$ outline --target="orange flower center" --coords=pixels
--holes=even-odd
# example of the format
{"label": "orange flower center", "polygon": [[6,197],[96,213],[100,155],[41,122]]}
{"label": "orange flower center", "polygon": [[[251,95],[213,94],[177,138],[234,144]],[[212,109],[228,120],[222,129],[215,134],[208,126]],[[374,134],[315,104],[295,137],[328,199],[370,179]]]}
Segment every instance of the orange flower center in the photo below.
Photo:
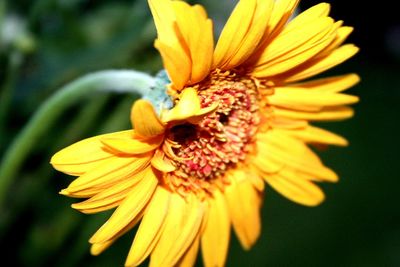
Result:
{"label": "orange flower center", "polygon": [[244,160],[249,151],[251,151],[255,134],[257,131],[260,120],[257,87],[251,79],[228,72],[214,72],[208,79],[197,86],[198,95],[203,109],[217,102],[219,103],[218,109],[213,113],[204,117],[197,125],[188,123],[172,126],[166,134],[175,157],[170,159],[178,169],[168,175],[176,187],[182,186],[187,190],[192,190],[198,188],[206,189],[210,183],[223,175],[227,170],[236,166],[239,162]]}

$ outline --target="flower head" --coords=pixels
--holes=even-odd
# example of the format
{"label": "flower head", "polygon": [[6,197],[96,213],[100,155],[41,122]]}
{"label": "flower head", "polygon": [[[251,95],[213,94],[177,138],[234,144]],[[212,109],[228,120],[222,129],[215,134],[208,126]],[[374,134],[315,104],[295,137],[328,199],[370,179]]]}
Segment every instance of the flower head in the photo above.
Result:
{"label": "flower head", "polygon": [[329,17],[329,5],[325,3],[314,6],[288,21],[299,1],[291,0],[240,0],[226,24],[214,49],[212,22],[201,5],[192,6],[182,1],[148,0],[159,35],[154,46],[159,50],[171,82],[167,87],[167,92],[174,104],[171,110],[164,109],[158,114],[147,100],[138,100],[133,104],[131,116],[133,130],[102,135],[83,140],[64,149],[53,156],[51,162],[57,170],[79,177],[60,193],[68,196],[88,199],[72,206],[85,213],[93,213],[116,208],[112,216],[90,239],[93,254],[99,254],[123,234],[139,223],[139,227],[126,261],[126,266],[137,266],[151,255],[150,266],[193,266],[200,245],[205,266],[224,266],[232,225],[243,247],[248,250],[258,238],[261,227],[259,212],[266,183],[290,200],[311,207],[323,202],[324,195],[315,182],[337,182],[338,176],[323,164],[307,144],[316,144],[346,146],[348,141],[338,135],[311,125],[312,121],[342,120],[353,116],[353,110],[345,105],[359,101],[357,97],[340,93],[358,82],[359,78],[354,74],[304,81],[348,59],[359,50],[353,45],[341,45],[352,30]]}

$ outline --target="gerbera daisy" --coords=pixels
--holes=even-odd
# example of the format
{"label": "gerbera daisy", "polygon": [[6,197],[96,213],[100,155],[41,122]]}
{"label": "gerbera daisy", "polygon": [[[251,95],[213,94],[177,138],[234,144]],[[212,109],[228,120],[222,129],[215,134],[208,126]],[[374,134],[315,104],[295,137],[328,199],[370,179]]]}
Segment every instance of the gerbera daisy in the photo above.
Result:
{"label": "gerbera daisy", "polygon": [[192,6],[182,1],[148,0],[158,33],[155,46],[161,54],[170,82],[164,89],[174,105],[171,109],[162,108],[158,114],[149,101],[141,99],[133,104],[131,115],[133,129],[89,138],[69,146],[53,156],[51,163],[57,170],[79,177],[60,193],[72,197],[89,199],[71,206],[84,213],[95,213],[116,208],[111,217],[90,239],[92,254],[97,255],[111,245],[115,240],[138,224],[138,229],[126,261],[126,266],[138,266],[150,255],[150,266],[192,266],[200,246],[205,266],[223,266],[227,255],[231,224],[243,247],[248,250],[256,241],[260,233],[260,211],[265,183],[289,199],[306,206],[315,206],[323,201],[324,195],[315,182],[337,182],[338,176],[323,164],[307,144],[346,146],[348,141],[333,133],[313,126],[308,122],[339,120],[351,117],[354,111],[345,105],[357,103],[358,97],[340,93],[358,82],[359,78],[354,74],[304,81],[348,59],[359,50],[353,45],[341,45],[353,29],[342,25],[342,21],[336,22],[328,16],[330,5],[325,3],[314,6],[289,21],[299,1],[294,0],[240,0],[227,22],[214,49],[212,21],[208,18],[205,10],[199,5]]}

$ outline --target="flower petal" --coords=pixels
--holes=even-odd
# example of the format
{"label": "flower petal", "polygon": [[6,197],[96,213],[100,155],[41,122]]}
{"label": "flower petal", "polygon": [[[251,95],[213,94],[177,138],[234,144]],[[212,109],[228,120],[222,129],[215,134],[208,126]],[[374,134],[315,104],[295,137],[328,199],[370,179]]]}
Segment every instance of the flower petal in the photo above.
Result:
{"label": "flower petal", "polygon": [[245,1],[241,0],[243,1],[239,1],[228,20],[220,36],[214,52],[214,57],[213,68],[223,68],[229,60],[240,47],[250,27],[256,10],[257,4],[257,0],[249,0]]}
{"label": "flower petal", "polygon": [[177,34],[174,28],[174,24],[176,20],[175,16],[175,12],[172,5],[170,0],[148,0],[149,6],[157,29],[158,37],[160,40],[168,44],[173,44],[179,42]]}
{"label": "flower petal", "polygon": [[101,139],[107,137],[123,137],[132,135],[132,130],[127,130],[129,131],[125,131],[108,134],[101,135],[85,139],[67,147],[58,152],[52,157],[50,162],[56,170],[72,175],[80,175],[92,169],[96,166],[103,161],[107,159],[116,156],[114,152],[108,149],[101,143]]}
{"label": "flower petal", "polygon": [[337,175],[331,170],[323,165],[319,157],[302,142],[279,131],[275,130],[271,130],[266,133],[258,135],[259,141],[257,145],[259,148],[259,157],[254,158],[254,163],[257,167],[265,172],[270,172],[263,166],[268,166],[265,161],[270,161],[274,162],[278,168],[274,171],[278,173],[282,168],[289,167],[318,178],[333,182],[337,181],[338,179]]}
{"label": "flower petal", "polygon": [[276,0],[274,4],[274,5],[268,25],[269,29],[268,30],[269,35],[265,36],[266,38],[270,38],[274,36],[280,32],[286,24],[290,17],[291,17],[299,2],[299,0]]}
{"label": "flower petal", "polygon": [[181,90],[188,82],[190,80],[192,64],[189,56],[184,52],[182,50],[170,45],[166,44],[160,40],[156,40],[154,45],[159,51],[162,56],[163,64],[172,82],[173,89],[177,90]]}
{"label": "flower petal", "polygon": [[180,98],[176,105],[170,110],[164,113],[161,120],[165,123],[167,122],[174,121],[184,120],[193,116],[197,114],[201,109],[200,100],[195,89],[190,87],[182,91]]}
{"label": "flower petal", "polygon": [[198,235],[190,246],[179,261],[176,266],[177,267],[191,267],[195,264],[199,248],[199,235]]}
{"label": "flower petal", "polygon": [[315,90],[304,89],[298,88],[276,87],[274,94],[268,97],[268,100],[270,104],[282,107],[291,108],[295,109],[296,105],[303,106],[313,106],[318,107],[347,105],[357,103],[359,99],[357,96],[355,96],[344,94],[324,92],[319,92]]}
{"label": "flower petal", "polygon": [[317,58],[305,63],[295,70],[292,71],[294,72],[286,75],[289,76],[285,79],[287,83],[292,82],[299,81],[310,77],[316,75],[333,67],[345,61],[355,55],[359,50],[359,48],[351,44],[347,44],[342,46],[335,50],[327,56],[322,58]]}
{"label": "flower petal", "polygon": [[157,30],[158,38],[155,43],[155,47],[160,51],[165,67],[169,75],[175,89],[181,90],[190,78],[192,65],[188,48],[177,25],[175,11],[171,0],[148,0]]}
{"label": "flower petal", "polygon": [[325,78],[299,83],[289,85],[290,87],[299,88],[306,88],[311,90],[315,90],[319,92],[334,93],[342,92],[358,83],[360,81],[360,77],[356,74],[347,74],[343,75]]}
{"label": "flower petal", "polygon": [[320,3],[318,4],[313,6],[302,12],[290,21],[285,27],[285,31],[288,30],[299,27],[301,28],[305,23],[309,23],[311,21],[316,21],[314,20],[319,18],[326,17],[327,17],[330,11],[330,4],[326,3]]}
{"label": "flower petal", "polygon": [[100,192],[116,183],[117,183],[134,175],[143,170],[148,164],[150,160],[150,155],[139,158],[132,158],[114,157],[106,160],[95,168],[87,172],[75,180],[65,189],[61,191],[62,194],[74,197],[90,197]]}
{"label": "flower petal", "polygon": [[135,134],[136,134],[142,137],[151,137],[159,135],[165,132],[165,128],[155,112],[153,107],[149,101],[140,99],[136,101],[132,107],[131,112],[131,120],[132,124],[135,129]]}
{"label": "flower petal", "polygon": [[329,107],[323,108],[315,112],[311,112],[288,109],[276,107],[273,107],[273,111],[275,116],[280,116],[292,119],[306,120],[313,121],[331,121],[342,120],[350,118],[355,114],[352,108],[343,106],[339,106],[337,107]]}
{"label": "flower petal", "polygon": [[166,224],[162,231],[160,239],[153,251],[151,256],[150,267],[157,266],[174,266],[179,260],[192,243],[199,232],[204,212],[205,207],[195,195],[189,195],[185,200],[179,194],[172,194],[170,208],[166,220]]}
{"label": "flower petal", "polygon": [[291,173],[286,173],[283,171],[278,174],[274,175],[265,175],[264,178],[273,188],[284,196],[293,201],[300,204],[308,206],[315,206],[321,203],[325,198],[324,194],[321,189],[311,182],[305,179],[300,179],[297,174]]}
{"label": "flower petal", "polygon": [[205,267],[219,266],[224,266],[225,264],[228,249],[230,237],[230,219],[227,206],[226,201],[220,191],[216,190],[213,195],[209,200],[210,205],[205,228],[201,238],[202,253]]}
{"label": "flower petal", "polygon": [[308,125],[308,126],[303,129],[289,130],[285,129],[281,129],[277,130],[277,131],[299,139],[307,143],[318,143],[331,145],[344,146],[348,146],[348,141],[344,138],[338,135],[326,130]]}
{"label": "flower petal", "polygon": [[162,149],[158,149],[155,153],[151,161],[152,166],[158,170],[164,173],[172,172],[172,171],[176,170],[176,168],[169,160],[165,158],[165,154]]}
{"label": "flower petal", "polygon": [[73,204],[72,208],[76,209],[84,213],[89,214],[107,210],[115,207],[119,205],[130,193],[134,186],[137,186],[138,183],[140,183],[144,175],[143,171],[133,176],[126,177],[124,180],[105,188],[100,192],[92,197],[82,202]]}
{"label": "flower petal", "polygon": [[107,241],[100,243],[93,243],[90,250],[91,254],[96,256],[103,252],[105,250],[110,246],[120,237],[129,231],[136,226],[137,223],[141,220],[142,216],[142,214],[139,214],[134,220],[125,227],[113,238]]}
{"label": "flower petal", "polygon": [[260,56],[269,44],[271,40],[279,34],[287,23],[287,22],[292,15],[299,1],[300,0],[277,0],[273,2],[273,7],[268,20],[268,24],[265,32],[262,38],[258,43],[257,47],[254,51],[252,56],[245,62],[246,65],[253,67],[258,60]]}
{"label": "flower petal", "polygon": [[161,187],[158,187],[155,192],[151,200],[136,234],[124,266],[137,266],[141,264],[148,256],[151,253],[159,239],[163,228],[165,225],[165,219],[168,213],[170,206],[170,201],[171,195],[168,191]]}
{"label": "flower petal", "polygon": [[118,208],[114,212],[108,220],[92,237],[89,241],[91,243],[101,243],[111,239],[115,237],[117,233],[132,221],[139,214],[151,198],[158,183],[158,180],[151,168],[147,168],[142,179],[139,184],[133,187],[129,194]]}
{"label": "flower petal", "polygon": [[199,82],[205,78],[209,74],[213,58],[212,55],[214,47],[212,21],[207,18],[206,11],[199,5],[191,6],[183,1],[171,1],[173,5],[175,12],[177,24],[188,48],[192,64],[191,75],[190,80],[187,84],[194,84]]}
{"label": "flower petal", "polygon": [[219,102],[213,102],[210,106],[203,108],[202,108],[192,116],[188,118],[187,117],[187,121],[193,124],[197,124],[198,123],[206,116],[215,112],[219,106]]}
{"label": "flower petal", "polygon": [[136,155],[141,154],[155,150],[161,144],[164,139],[165,138],[161,135],[149,138],[142,139],[136,138],[114,138],[110,137],[102,138],[101,142],[108,147],[121,153],[132,155]]}
{"label": "flower petal", "polygon": [[247,250],[253,245],[259,236],[261,230],[260,213],[261,197],[250,181],[248,181],[245,174],[239,171],[235,171],[233,174],[234,176],[231,182],[231,185],[227,186],[225,193],[230,215],[235,232],[243,248]]}
{"label": "flower petal", "polygon": [[[298,27],[286,29],[274,39],[273,39],[260,56],[257,62],[255,63],[256,69],[252,72],[255,77],[267,77],[279,74],[298,66],[316,55],[330,44],[336,36],[336,27],[332,18],[324,17],[322,18],[318,18]],[[299,39],[298,35],[302,35],[302,39]]]}
{"label": "flower petal", "polygon": [[[242,40],[238,40],[237,47],[227,46],[225,51],[221,51],[221,53],[226,53],[219,62],[214,63],[216,66],[222,69],[231,69],[239,65],[248,59],[253,53],[257,47],[265,32],[267,27],[269,18],[273,7],[274,1],[270,0],[262,1],[264,0],[258,0],[255,5],[253,17],[247,15],[251,20],[249,23],[247,31],[243,34]],[[245,27],[240,19],[236,20],[237,17],[233,17],[229,19],[227,25],[225,26],[227,34],[233,34],[228,31],[238,31],[234,23],[238,23],[240,24],[239,28]],[[249,12],[252,8],[253,3],[247,3],[245,7],[245,1],[241,1],[244,3],[237,5],[237,15],[232,14],[232,16],[240,16],[240,11],[245,12]],[[222,36],[220,39],[222,50],[225,40],[221,38],[228,38],[228,35]],[[234,39],[239,38],[236,33],[232,36]],[[221,58],[221,54],[216,54],[216,56]]]}

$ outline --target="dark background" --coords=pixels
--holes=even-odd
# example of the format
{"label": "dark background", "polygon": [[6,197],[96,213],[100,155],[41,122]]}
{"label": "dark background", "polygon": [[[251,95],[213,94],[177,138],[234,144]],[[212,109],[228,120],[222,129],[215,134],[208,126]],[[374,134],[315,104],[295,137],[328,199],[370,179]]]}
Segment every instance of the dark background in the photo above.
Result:
{"label": "dark background", "polygon": [[[267,187],[263,212],[263,230],[259,240],[250,252],[243,252],[234,236],[231,244],[227,266],[400,266],[400,215],[398,204],[400,182],[398,153],[399,145],[398,137],[400,108],[400,23],[397,9],[388,2],[364,1],[329,1],[332,5],[331,16],[356,29],[348,40],[361,48],[360,53],[344,64],[332,70],[328,74],[358,73],[362,79],[361,83],[349,91],[362,99],[355,107],[356,116],[348,121],[321,125],[347,137],[351,143],[348,148],[332,148],[320,154],[326,164],[336,170],[342,180],[337,184],[322,184],[328,199],[315,209],[293,204]],[[4,18],[15,19],[26,26],[24,30],[13,30],[12,39],[0,41],[0,108],[3,114],[0,120],[0,159],[10,143],[42,103],[62,85],[91,71],[116,68],[131,68],[146,71],[153,74],[162,67],[159,56],[152,46],[155,33],[145,0],[116,1],[50,0],[2,1]],[[68,110],[37,143],[15,178],[6,198],[6,206],[0,209],[0,254],[3,262],[13,262],[9,266],[123,266],[134,233],[128,234],[99,257],[90,257],[88,239],[110,214],[82,215],[68,207],[75,201],[56,194],[71,181],[71,177],[54,172],[48,163],[50,156],[59,149],[80,139],[101,133],[129,128],[128,114],[132,98],[125,95],[95,95],[83,100]],[[235,1],[219,1],[208,0],[195,2],[206,5],[210,16],[216,21],[216,30],[221,27]],[[303,0],[300,6],[302,10],[319,2]]]}

